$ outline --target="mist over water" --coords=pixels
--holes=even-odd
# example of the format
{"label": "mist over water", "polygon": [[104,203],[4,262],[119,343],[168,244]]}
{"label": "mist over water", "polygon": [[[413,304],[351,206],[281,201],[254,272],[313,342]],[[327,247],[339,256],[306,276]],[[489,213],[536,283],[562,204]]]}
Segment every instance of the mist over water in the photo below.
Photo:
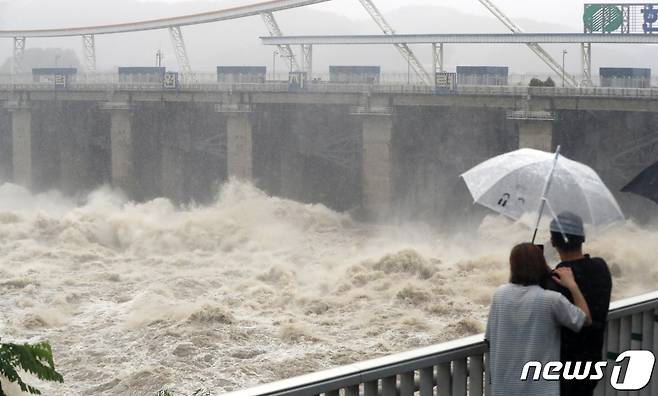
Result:
{"label": "mist over water", "polygon": [[[492,292],[508,278],[507,257],[512,244],[530,239],[530,230],[494,215],[487,217],[478,229],[443,235],[420,223],[391,226],[364,225],[320,205],[308,205],[269,196],[249,184],[233,180],[224,186],[212,205],[177,208],[164,198],[137,205],[108,188],[99,188],[78,203],[55,192],[34,195],[13,184],[0,184],[0,332],[4,341],[48,339],[53,345],[56,364],[65,377],[65,384],[39,384],[45,395],[94,394],[149,395],[165,387],[188,395],[201,386],[218,393],[444,341],[482,331]],[[654,290],[658,280],[658,231],[641,228],[629,222],[588,240],[588,252],[606,257],[614,276],[614,299]]]}

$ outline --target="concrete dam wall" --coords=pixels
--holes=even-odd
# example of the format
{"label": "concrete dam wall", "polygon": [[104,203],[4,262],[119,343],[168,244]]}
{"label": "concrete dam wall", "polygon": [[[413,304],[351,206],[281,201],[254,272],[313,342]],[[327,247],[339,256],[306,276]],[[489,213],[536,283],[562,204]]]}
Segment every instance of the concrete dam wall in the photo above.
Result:
{"label": "concrete dam wall", "polygon": [[[251,179],[259,187],[271,194],[309,203],[321,203],[339,211],[351,211],[358,215],[427,221],[444,226],[471,220],[476,221],[487,211],[474,207],[459,174],[487,158],[521,147],[546,149],[561,145],[564,155],[592,166],[615,192],[647,166],[658,160],[658,133],[655,128],[658,114],[649,112],[561,110],[554,121],[511,121],[504,109],[489,107],[439,106],[397,106],[382,112],[360,113],[343,104],[257,104],[246,110],[225,110],[211,103],[142,102],[104,106],[92,101],[41,101],[0,111],[0,179],[27,186],[36,191],[56,189],[73,196],[107,183],[119,188],[138,201],[163,196],[179,203],[211,201],[219,185],[230,176]],[[624,211],[629,216],[645,219],[651,203],[627,194],[616,193]]]}

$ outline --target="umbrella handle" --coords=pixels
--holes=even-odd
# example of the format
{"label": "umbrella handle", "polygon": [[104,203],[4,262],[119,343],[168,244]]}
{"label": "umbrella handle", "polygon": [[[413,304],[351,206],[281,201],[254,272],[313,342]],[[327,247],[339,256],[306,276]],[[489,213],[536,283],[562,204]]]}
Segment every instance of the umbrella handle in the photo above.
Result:
{"label": "umbrella handle", "polygon": [[542,194],[540,207],[532,240],[533,245],[534,244],[538,231],[539,226],[544,210],[546,203],[547,203],[546,196],[549,192],[555,169],[560,155],[561,147],[559,144],[556,149],[555,156],[551,170],[547,179],[544,185],[544,188]]}
{"label": "umbrella handle", "polygon": [[[565,231],[555,212],[550,204],[550,203],[547,198],[542,198],[542,206],[545,204],[548,208],[551,214],[556,221],[557,224],[561,234],[565,243],[569,243],[569,240]],[[535,228],[534,234],[533,237],[532,242],[534,245],[537,236],[538,228]]]}

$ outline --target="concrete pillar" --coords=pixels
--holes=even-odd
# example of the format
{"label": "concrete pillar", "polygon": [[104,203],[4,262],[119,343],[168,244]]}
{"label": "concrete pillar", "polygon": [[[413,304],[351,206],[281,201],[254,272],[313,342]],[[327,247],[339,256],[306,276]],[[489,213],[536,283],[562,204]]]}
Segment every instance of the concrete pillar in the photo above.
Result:
{"label": "concrete pillar", "polygon": [[253,154],[252,131],[252,123],[249,113],[229,113],[227,119],[227,167],[229,177],[235,177],[246,180],[252,180],[253,174]]}
{"label": "concrete pillar", "polygon": [[66,111],[60,118],[63,122],[63,128],[59,132],[60,140],[59,144],[60,152],[60,169],[61,189],[65,192],[73,194],[88,186],[90,167],[90,135],[92,131],[88,130],[88,124],[87,124],[89,108],[81,104],[73,104],[65,107],[60,111]]}
{"label": "concrete pillar", "polygon": [[392,149],[391,142],[393,134],[393,115],[376,115],[372,114],[364,116],[363,122],[363,206],[368,215],[380,218],[390,215],[393,191],[392,180]]}
{"label": "concrete pillar", "polygon": [[121,189],[130,197],[134,195],[136,186],[135,179],[134,150],[133,125],[132,115],[129,103],[105,103],[103,108],[110,111],[111,127],[110,135],[111,147],[111,179],[113,187]]}
{"label": "concrete pillar", "polygon": [[32,124],[32,114],[28,105],[16,105],[7,107],[11,113],[12,142],[13,170],[13,182],[28,188],[32,188],[33,182],[33,147]]}
{"label": "concrete pillar", "polygon": [[191,196],[187,188],[188,184],[186,179],[188,154],[190,153],[192,144],[192,130],[194,127],[192,119],[194,109],[186,107],[179,105],[169,108],[163,116],[167,117],[163,126],[162,124],[161,144],[160,148],[161,152],[161,161],[160,165],[161,173],[161,194],[175,202],[182,203]]}
{"label": "concrete pillar", "polygon": [[553,151],[553,121],[537,120],[526,120],[519,122],[519,148],[531,148],[544,151],[551,152]]}
{"label": "concrete pillar", "polygon": [[163,196],[168,198],[175,202],[182,202],[185,198],[185,167],[186,153],[181,147],[177,146],[173,141],[163,142],[161,149],[161,166],[162,174],[161,179]]}
{"label": "concrete pillar", "polygon": [[283,135],[281,149],[281,176],[280,193],[282,197],[303,202],[305,197],[304,180],[304,159],[302,155],[301,144],[301,139],[306,133],[306,125],[304,121],[304,114],[301,110],[290,111],[288,128]]}

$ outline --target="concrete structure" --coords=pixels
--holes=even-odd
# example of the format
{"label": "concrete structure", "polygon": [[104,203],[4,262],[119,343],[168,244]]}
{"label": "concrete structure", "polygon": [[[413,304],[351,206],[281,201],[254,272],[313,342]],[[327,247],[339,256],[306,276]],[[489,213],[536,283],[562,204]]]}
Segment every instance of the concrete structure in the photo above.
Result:
{"label": "concrete structure", "polygon": [[267,67],[263,66],[217,66],[217,81],[227,83],[261,83],[265,82],[267,75]]}
{"label": "concrete structure", "polygon": [[60,162],[60,182],[57,187],[66,193],[73,194],[82,190],[86,187],[90,177],[89,171],[90,167],[91,146],[90,141],[93,135],[95,126],[90,121],[88,114],[92,107],[87,103],[66,103],[62,109],[56,109],[59,111],[70,114],[76,114],[76,116],[64,119],[60,122],[61,127],[57,134],[59,138]]}
{"label": "concrete structure", "polygon": [[359,83],[374,84],[380,82],[381,68],[378,66],[329,66],[330,82],[345,83]]}
{"label": "concrete structure", "polygon": [[[186,188],[187,177],[186,172],[187,163],[186,158],[190,150],[192,143],[192,137],[191,126],[188,122],[188,117],[180,117],[179,106],[173,105],[168,105],[161,116],[165,117],[166,121],[165,125],[158,125],[161,129],[160,138],[161,140],[160,145],[161,193],[164,196],[176,202],[182,202],[186,200],[188,195]],[[191,109],[185,109],[185,104],[182,110],[185,114],[191,112]]]}
{"label": "concrete structure", "polygon": [[134,136],[131,107],[130,103],[124,102],[109,102],[102,105],[102,109],[110,111],[110,131],[111,153],[111,181],[113,187],[121,189],[129,195],[133,195],[136,188],[134,157]]}
{"label": "concrete structure", "polygon": [[456,66],[457,80],[457,85],[483,85],[487,86],[508,85],[508,73],[509,75],[508,67],[492,66]]}
{"label": "concrete structure", "polygon": [[600,85],[604,87],[637,88],[649,88],[651,85],[651,69],[645,68],[623,68],[603,67],[599,69]]}
{"label": "concrete structure", "polygon": [[393,183],[392,179],[393,171],[392,149],[393,127],[393,116],[384,112],[378,114],[374,112],[363,116],[363,151],[362,166],[363,178],[362,183],[364,208],[369,216],[375,216],[382,217],[390,215],[393,193]]}
{"label": "concrete structure", "polygon": [[234,177],[245,180],[252,180],[253,176],[253,150],[252,127],[252,123],[249,112],[236,112],[234,113],[229,113],[227,119],[227,167],[229,177]]}
{"label": "concrete structure", "polygon": [[554,151],[553,142],[553,126],[552,121],[527,120],[529,121],[519,121],[519,148],[531,148],[549,152]]}
{"label": "concrete structure", "polygon": [[[112,85],[77,82],[63,90],[32,83],[0,87],[0,99],[10,111],[0,116],[0,136],[12,145],[12,152],[0,158],[1,173],[13,172],[15,182],[37,189],[58,188],[70,193],[89,190],[107,181],[137,200],[165,196],[176,202],[212,200],[216,187],[230,176],[251,180],[269,193],[305,202],[322,203],[339,210],[359,209],[375,218],[401,216],[446,223],[445,217],[464,216],[471,211],[467,192],[460,190],[458,175],[486,158],[524,146],[551,151],[560,143],[566,155],[593,165],[609,185],[621,185],[658,156],[658,136],[651,135],[658,118],[658,90],[639,89],[492,87],[459,87],[453,94],[439,94],[424,86],[314,83],[299,91],[289,91],[286,83],[215,85],[182,84],[176,92],[147,84]],[[640,213],[642,205],[638,198],[619,195],[626,213]],[[615,140],[614,148],[599,142]]]}
{"label": "concrete structure", "polygon": [[11,114],[12,153],[13,157],[12,163],[13,165],[13,180],[16,183],[31,189],[33,181],[33,147],[32,124],[32,114],[28,104],[19,102],[16,102],[7,104],[7,108]]}

